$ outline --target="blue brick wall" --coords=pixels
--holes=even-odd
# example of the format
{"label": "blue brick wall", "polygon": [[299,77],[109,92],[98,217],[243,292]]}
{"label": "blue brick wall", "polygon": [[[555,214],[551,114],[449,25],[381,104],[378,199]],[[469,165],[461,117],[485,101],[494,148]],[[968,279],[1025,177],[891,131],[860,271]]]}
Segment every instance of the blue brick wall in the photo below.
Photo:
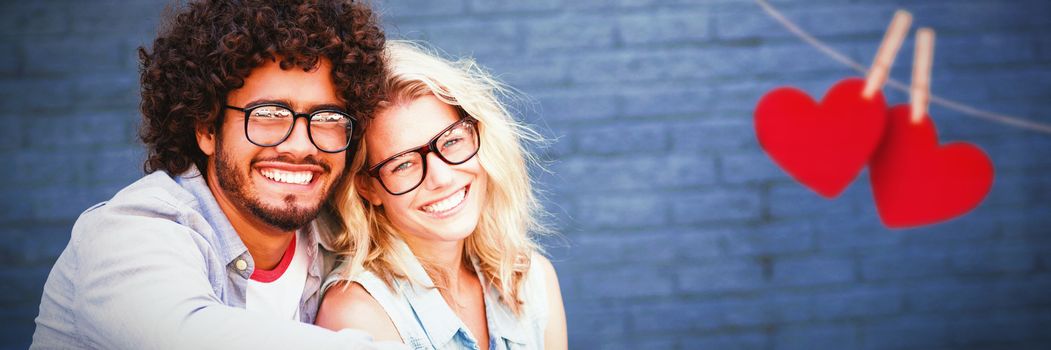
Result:
{"label": "blue brick wall", "polygon": [[[559,236],[545,238],[562,282],[572,349],[841,349],[1044,348],[1051,335],[1051,135],[991,123],[936,106],[930,109],[943,141],[964,140],[983,147],[999,171],[988,199],[968,216],[937,226],[892,232],[879,225],[865,173],[838,199],[824,200],[792,181],[758,149],[750,117],[758,97],[773,87],[790,84],[817,95],[852,72],[796,39],[748,0],[512,1],[508,0],[376,1],[391,37],[427,40],[452,55],[471,55],[529,98],[518,106],[522,116],[557,141],[544,151],[553,173],[539,175]],[[0,83],[0,156],[15,168],[0,173],[0,280],[0,348],[24,348],[30,340],[42,285],[79,212],[141,176],[142,147],[136,142],[138,91],[135,47],[150,42],[165,1],[99,1],[2,2],[0,11]],[[1042,0],[886,1],[862,0],[782,0],[774,2],[790,19],[855,60],[869,63],[893,11],[904,6],[915,14],[915,26],[932,26],[938,33],[932,92],[984,109],[1051,123],[1051,18],[1051,3]],[[892,77],[909,81],[912,40],[903,47]],[[894,104],[908,101],[901,92],[887,92]]]}

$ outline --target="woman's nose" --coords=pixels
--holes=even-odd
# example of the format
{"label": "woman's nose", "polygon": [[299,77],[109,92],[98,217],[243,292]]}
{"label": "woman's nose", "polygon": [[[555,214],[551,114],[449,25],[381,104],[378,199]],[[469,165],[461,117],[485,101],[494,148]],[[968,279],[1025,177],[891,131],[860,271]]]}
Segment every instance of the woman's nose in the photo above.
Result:
{"label": "woman's nose", "polygon": [[438,190],[451,184],[453,179],[454,173],[452,166],[443,161],[436,153],[430,152],[432,153],[427,154],[427,172],[425,180],[425,185],[428,190]]}

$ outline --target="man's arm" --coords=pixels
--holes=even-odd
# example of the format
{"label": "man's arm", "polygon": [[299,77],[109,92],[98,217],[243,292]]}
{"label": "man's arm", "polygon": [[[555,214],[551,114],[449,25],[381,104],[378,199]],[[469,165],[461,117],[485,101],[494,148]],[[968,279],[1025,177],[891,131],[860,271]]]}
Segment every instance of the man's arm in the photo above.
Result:
{"label": "man's arm", "polygon": [[235,349],[283,348],[324,349],[370,349],[379,347],[365,333],[353,330],[335,332],[291,320],[279,320],[222,304],[211,285],[222,281],[208,281],[205,252],[212,248],[187,228],[169,220],[135,215],[86,215],[84,223],[78,223],[73,236],[77,267],[73,277],[76,282],[75,306],[77,318],[74,322],[87,345],[96,348],[131,349],[171,348],[180,349],[212,348]]}

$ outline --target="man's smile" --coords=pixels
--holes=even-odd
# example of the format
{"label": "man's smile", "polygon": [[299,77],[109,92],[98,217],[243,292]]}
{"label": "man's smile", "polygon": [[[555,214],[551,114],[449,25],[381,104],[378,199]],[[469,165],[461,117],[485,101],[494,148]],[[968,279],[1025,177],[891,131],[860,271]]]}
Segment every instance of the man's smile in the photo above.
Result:
{"label": "man's smile", "polygon": [[258,174],[273,183],[281,185],[309,186],[315,184],[322,175],[328,172],[328,167],[312,164],[294,164],[281,161],[260,161],[254,163],[253,166]]}

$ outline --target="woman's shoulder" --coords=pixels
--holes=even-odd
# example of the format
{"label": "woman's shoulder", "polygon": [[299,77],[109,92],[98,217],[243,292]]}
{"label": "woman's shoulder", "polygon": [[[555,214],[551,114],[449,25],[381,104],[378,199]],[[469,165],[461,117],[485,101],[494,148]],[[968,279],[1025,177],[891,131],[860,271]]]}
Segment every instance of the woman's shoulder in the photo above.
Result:
{"label": "woman's shoulder", "polygon": [[336,311],[340,314],[351,316],[357,316],[354,318],[370,319],[382,314],[385,315],[385,312],[381,305],[360,283],[349,280],[342,280],[332,284],[323,299],[319,312],[318,319],[318,323],[321,324],[322,315],[327,313],[323,311]]}
{"label": "woman's shoulder", "polygon": [[377,340],[401,341],[399,334],[388,312],[372,293],[383,293],[367,288],[358,280],[363,273],[353,279],[343,279],[332,283],[322,301],[318,312],[316,321],[317,325],[334,330],[349,328],[361,329],[369,333]]}
{"label": "woman's shoulder", "polygon": [[330,272],[326,278],[322,287],[322,309],[339,310],[344,313],[374,316],[386,312],[380,299],[388,297],[389,291],[377,287],[384,284],[374,272],[366,269],[357,271],[352,275],[348,263],[341,263]]}
{"label": "woman's shoulder", "polygon": [[540,341],[547,348],[566,348],[565,321],[565,313],[558,278],[554,266],[549,259],[538,253],[532,258],[531,277],[535,282],[533,291],[534,303],[528,308],[536,313],[535,319]]}
{"label": "woman's shoulder", "polygon": [[548,285],[557,284],[557,274],[553,265],[550,260],[539,252],[534,252],[531,257],[530,266],[527,279],[532,282],[543,285]]}
{"label": "woman's shoulder", "polygon": [[554,267],[550,260],[539,252],[535,252],[531,255],[530,266],[525,278],[524,289],[524,295],[525,301],[536,314],[543,315],[547,314],[546,306],[548,302],[550,288],[558,288],[558,284],[557,275]]}
{"label": "woman's shoulder", "polygon": [[345,286],[349,284],[345,282],[355,282],[363,286],[368,291],[375,293],[373,286],[378,285],[385,285],[381,278],[373,271],[369,269],[359,269],[353,272],[348,262],[343,261],[338,263],[335,268],[328,273],[323,282],[321,289],[323,295],[328,293],[329,289],[334,287],[338,284]]}
{"label": "woman's shoulder", "polygon": [[539,252],[533,252],[531,258],[531,269],[536,268],[543,273],[543,275],[549,277],[555,275],[555,270],[553,265],[549,259],[545,256]]}

